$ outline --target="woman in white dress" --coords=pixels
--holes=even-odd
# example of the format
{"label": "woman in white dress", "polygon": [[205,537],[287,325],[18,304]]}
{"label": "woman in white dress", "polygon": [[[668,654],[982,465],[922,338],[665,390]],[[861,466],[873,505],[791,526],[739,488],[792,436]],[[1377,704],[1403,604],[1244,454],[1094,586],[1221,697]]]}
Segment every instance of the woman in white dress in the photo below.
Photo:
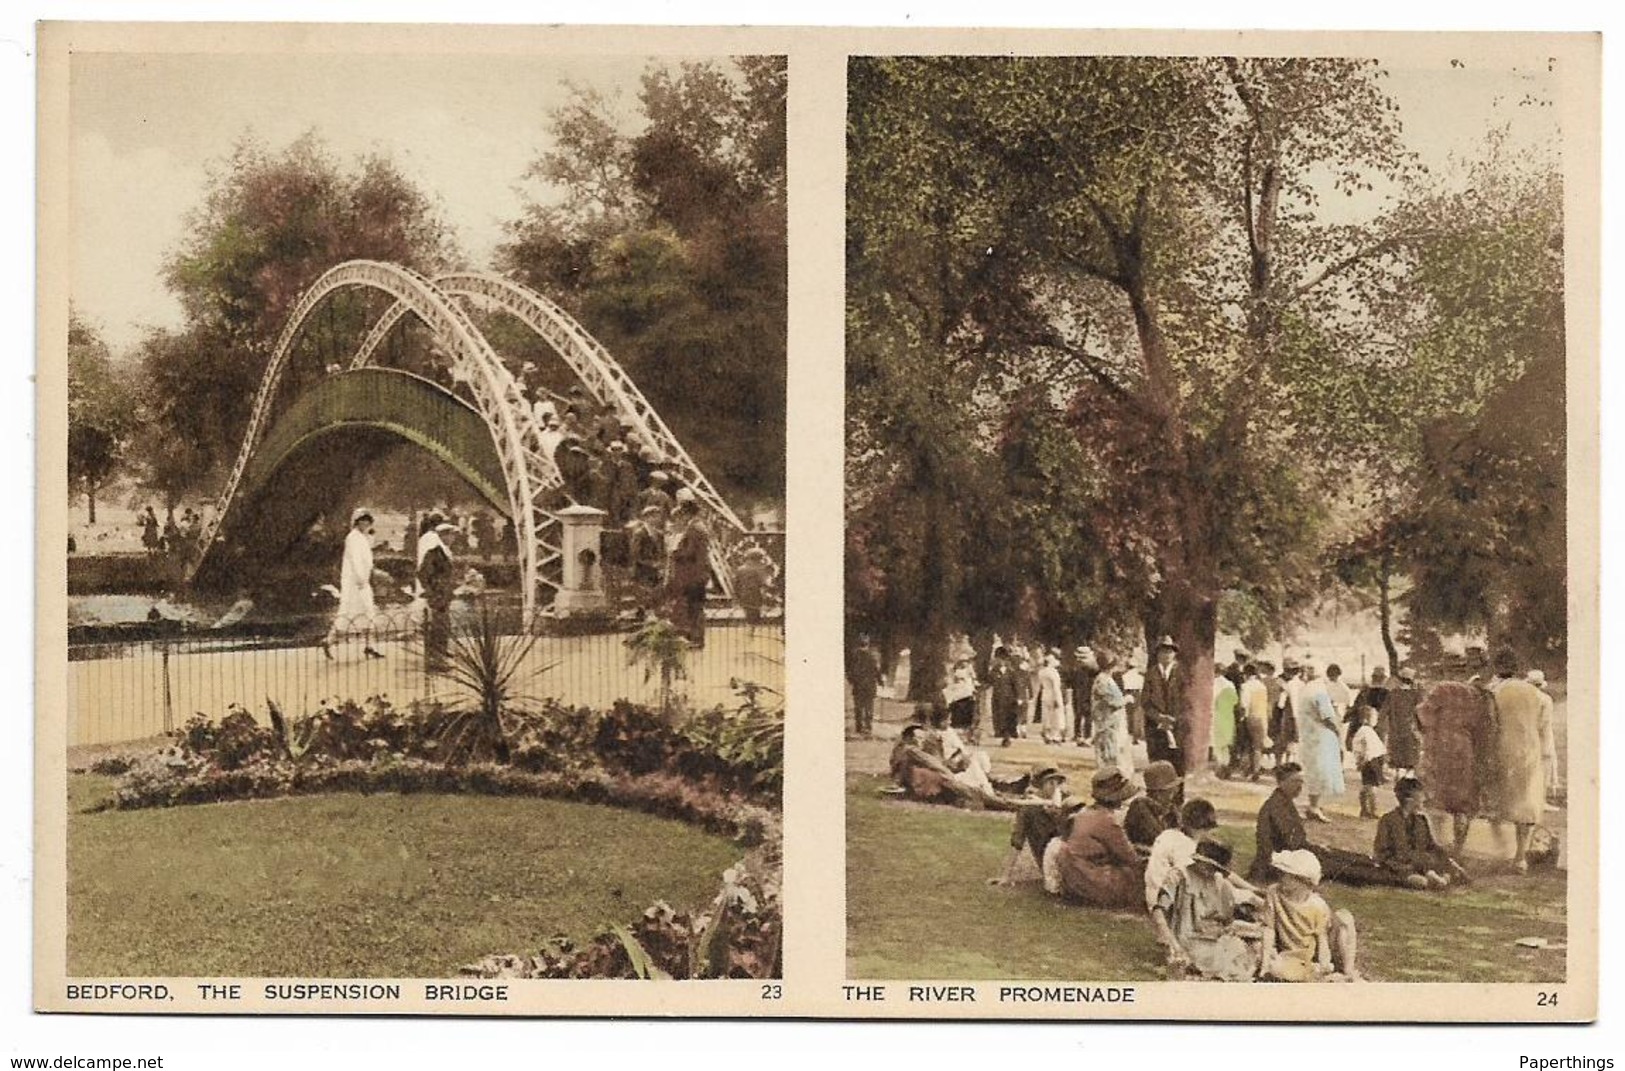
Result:
{"label": "woman in white dress", "polygon": [[364,508],[357,508],[352,515],[352,526],[346,536],[338,594],[338,609],[329,631],[321,644],[324,655],[333,660],[331,645],[343,636],[360,633],[364,638],[364,657],[383,658],[372,645],[372,634],[377,622],[377,612],[372,585],[374,562],[372,540],[374,521],[370,511]]}
{"label": "woman in white dress", "polygon": [[1064,743],[1067,737],[1068,723],[1065,699],[1059,672],[1059,659],[1052,653],[1046,655],[1037,674],[1037,694],[1041,724],[1041,736],[1045,743]]}

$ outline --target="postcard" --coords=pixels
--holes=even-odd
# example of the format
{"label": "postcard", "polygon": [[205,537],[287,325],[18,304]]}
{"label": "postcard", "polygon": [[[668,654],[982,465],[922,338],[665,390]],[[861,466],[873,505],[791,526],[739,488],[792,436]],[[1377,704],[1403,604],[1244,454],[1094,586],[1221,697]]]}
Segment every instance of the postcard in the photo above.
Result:
{"label": "postcard", "polygon": [[1597,996],[1599,38],[1576,35],[56,23],[40,27],[39,442],[35,1006],[53,1012],[1207,1020],[1590,1021]]}

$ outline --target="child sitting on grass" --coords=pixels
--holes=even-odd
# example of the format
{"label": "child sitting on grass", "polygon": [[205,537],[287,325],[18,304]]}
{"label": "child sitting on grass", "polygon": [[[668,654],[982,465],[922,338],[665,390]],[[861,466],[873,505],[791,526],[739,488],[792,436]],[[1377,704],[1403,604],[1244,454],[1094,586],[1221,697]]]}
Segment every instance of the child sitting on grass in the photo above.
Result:
{"label": "child sitting on grass", "polygon": [[1315,890],[1321,879],[1320,862],[1313,852],[1301,849],[1273,853],[1269,863],[1278,880],[1266,889],[1261,976],[1264,980],[1290,982],[1315,981],[1361,981],[1356,964],[1357,940],[1354,918],[1346,909],[1334,912]]}

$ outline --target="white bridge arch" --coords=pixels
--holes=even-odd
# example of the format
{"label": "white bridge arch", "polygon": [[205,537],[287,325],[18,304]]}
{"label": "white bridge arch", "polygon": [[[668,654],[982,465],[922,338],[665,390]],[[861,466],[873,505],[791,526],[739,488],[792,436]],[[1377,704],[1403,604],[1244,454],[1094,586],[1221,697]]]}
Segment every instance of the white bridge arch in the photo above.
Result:
{"label": "white bridge arch", "polygon": [[[519,379],[510,372],[459,303],[459,299],[485,302],[515,317],[548,344],[597,402],[628,423],[695,495],[720,537],[745,532],[745,526],[715,489],[653,407],[606,349],[561,307],[533,291],[496,274],[460,272],[429,279],[401,265],[357,259],[334,266],[301,295],[279,337],[258,390],[242,445],[201,544],[212,547],[232,509],[248,464],[268,430],[277,391],[297,341],[313,313],[330,295],[354,287],[387,294],[395,301],[373,325],[350,361],[350,368],[366,367],[397,322],[409,314],[430,329],[445,363],[441,370],[456,384],[466,385],[491,434],[503,469],[516,536],[525,620],[550,609],[558,586],[550,568],[561,558],[559,523],[553,509],[564,481],[542,444],[534,412]],[[731,577],[722,540],[715,540],[712,553],[713,571],[724,593],[731,595]]]}

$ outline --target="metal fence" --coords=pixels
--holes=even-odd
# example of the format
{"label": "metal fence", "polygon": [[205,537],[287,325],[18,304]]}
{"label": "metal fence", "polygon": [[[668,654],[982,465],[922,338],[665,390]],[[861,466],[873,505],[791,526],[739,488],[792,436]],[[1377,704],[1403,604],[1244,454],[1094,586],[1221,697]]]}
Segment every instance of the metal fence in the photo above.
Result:
{"label": "metal fence", "polygon": [[[92,642],[69,642],[69,745],[107,744],[148,738],[179,728],[196,712],[218,720],[235,702],[265,721],[270,700],[291,717],[310,712],[323,702],[383,696],[400,705],[423,698],[455,703],[468,698],[450,674],[429,672],[421,630],[408,620],[381,619],[365,629],[343,631],[323,650],[333,620],[329,617],[289,619],[231,631],[196,630],[156,636],[135,630],[124,640],[97,633]],[[550,622],[537,636],[515,637],[516,628],[502,629],[505,644],[528,644],[515,679],[517,692],[533,700],[552,698],[569,704],[605,708],[620,700],[658,704],[662,687],[659,670],[634,661],[627,643],[634,630],[609,624],[575,635]],[[736,682],[750,682],[783,694],[784,634],[779,618],[750,623],[731,615],[708,622],[704,645],[686,651],[682,676],[672,682],[672,691],[696,708],[739,703]],[[460,631],[471,627],[466,618],[454,626]]]}

